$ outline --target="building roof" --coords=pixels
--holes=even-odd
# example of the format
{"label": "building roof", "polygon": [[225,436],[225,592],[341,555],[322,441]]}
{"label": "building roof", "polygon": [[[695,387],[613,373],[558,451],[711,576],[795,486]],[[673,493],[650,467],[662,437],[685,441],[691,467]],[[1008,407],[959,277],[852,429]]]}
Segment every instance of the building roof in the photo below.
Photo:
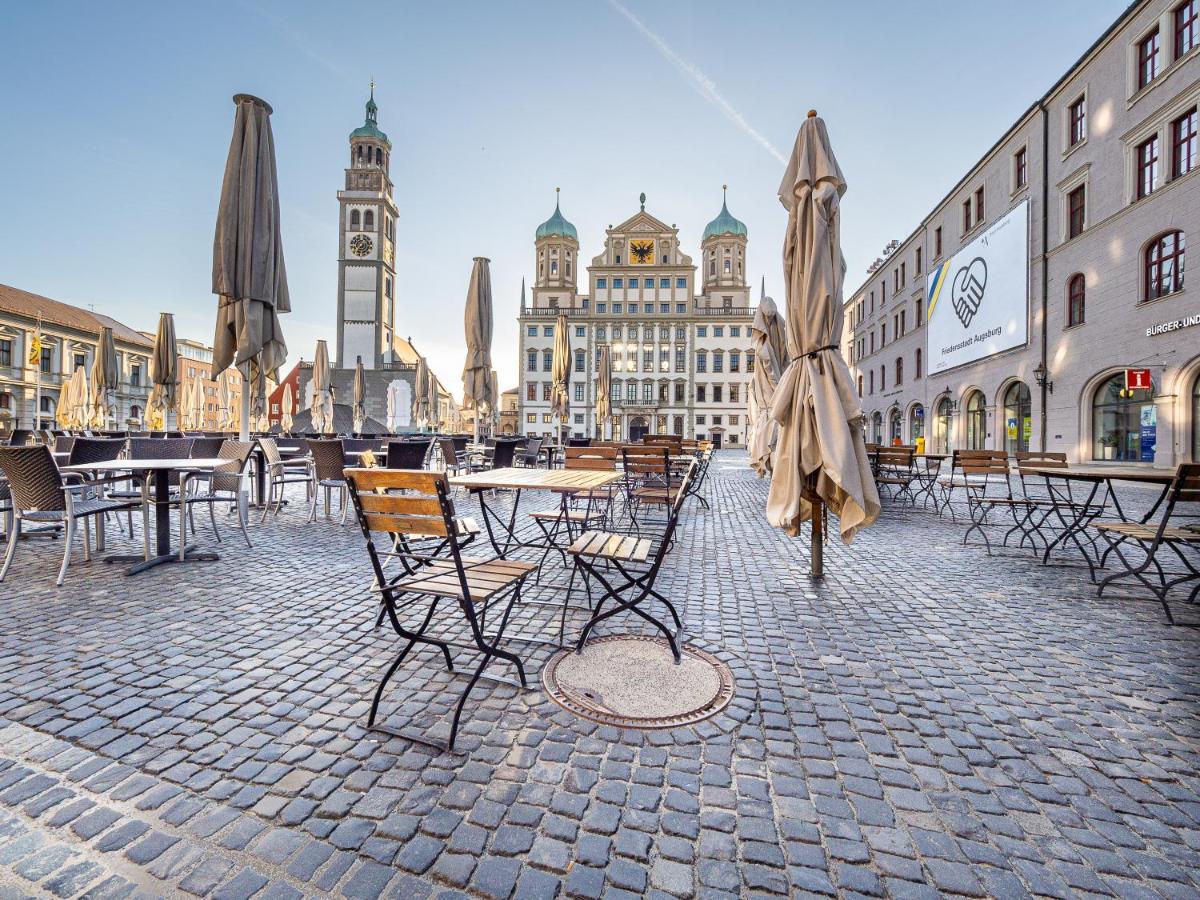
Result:
{"label": "building roof", "polygon": [[112,328],[115,340],[148,348],[153,348],[153,342],[137,331],[110,317],[0,283],[0,311],[23,316],[35,320],[40,317],[44,322],[99,336],[101,328],[106,326]]}
{"label": "building roof", "polygon": [[350,133],[350,139],[365,138],[372,138],[380,141],[390,148],[391,144],[386,134],[377,127],[377,116],[378,108],[373,97],[373,83],[372,81],[370,97],[365,107],[366,114],[364,124]]}
{"label": "building roof", "polygon": [[565,237],[578,241],[577,231],[574,225],[564,218],[561,212],[557,195],[559,191],[556,187],[556,208],[551,217],[540,225],[536,229],[535,239],[540,239],[548,237]]}
{"label": "building roof", "polygon": [[731,234],[742,237],[747,237],[747,230],[746,225],[729,213],[724,195],[727,188],[723,185],[723,199],[721,211],[716,218],[709,222],[704,231],[702,241],[706,241],[711,238],[726,234]]}

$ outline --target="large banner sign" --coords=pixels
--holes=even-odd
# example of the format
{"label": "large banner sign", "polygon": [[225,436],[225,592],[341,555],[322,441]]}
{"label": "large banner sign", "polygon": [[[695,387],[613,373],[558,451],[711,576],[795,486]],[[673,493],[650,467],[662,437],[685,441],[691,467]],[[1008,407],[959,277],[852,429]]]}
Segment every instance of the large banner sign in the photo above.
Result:
{"label": "large banner sign", "polygon": [[928,340],[928,371],[932,374],[984,358],[1026,344],[1028,332],[1028,206],[1027,199],[930,273],[927,301]]}

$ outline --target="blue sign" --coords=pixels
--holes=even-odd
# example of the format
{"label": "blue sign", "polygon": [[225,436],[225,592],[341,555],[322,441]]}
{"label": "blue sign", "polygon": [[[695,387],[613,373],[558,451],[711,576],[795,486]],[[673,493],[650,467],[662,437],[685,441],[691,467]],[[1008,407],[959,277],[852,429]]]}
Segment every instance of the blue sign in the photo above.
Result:
{"label": "blue sign", "polygon": [[1155,457],[1156,437],[1156,407],[1152,404],[1142,405],[1140,412],[1140,460],[1144,462],[1153,462]]}

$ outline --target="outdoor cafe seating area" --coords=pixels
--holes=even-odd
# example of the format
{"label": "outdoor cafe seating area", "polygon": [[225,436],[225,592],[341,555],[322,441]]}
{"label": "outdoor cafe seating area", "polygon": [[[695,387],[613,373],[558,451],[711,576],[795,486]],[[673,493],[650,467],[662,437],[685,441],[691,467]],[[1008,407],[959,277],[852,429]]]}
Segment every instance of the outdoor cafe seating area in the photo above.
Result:
{"label": "outdoor cafe seating area", "polygon": [[1149,596],[1161,604],[1168,621],[1175,625],[1180,601],[1194,607],[1200,594],[1200,464],[1186,463],[1171,469],[1136,465],[1070,464],[1065,453],[1056,452],[955,449],[948,453],[924,452],[915,446],[867,444],[867,452],[881,499],[895,507],[922,509],[963,526],[962,544],[980,546],[988,553],[1011,553],[1044,565],[1085,565],[1099,597],[1122,595]]}
{"label": "outdoor cafe seating area", "polygon": [[[371,600],[362,604],[362,623],[394,631],[399,653],[378,682],[368,722],[374,727],[388,685],[415,645],[436,646],[449,671],[456,671],[452,647],[471,651],[475,667],[458,699],[448,735],[402,732],[411,739],[453,749],[467,698],[486,670],[511,666],[521,687],[530,685],[522,643],[582,649],[596,627],[651,631],[679,662],[685,628],[672,597],[654,589],[658,574],[670,558],[676,529],[703,503],[712,445],[670,436],[648,436],[640,443],[576,439],[555,447],[536,439],[427,434],[359,436],[263,434],[244,442],[223,434],[168,432],[154,435],[110,433],[52,434],[0,447],[0,511],[3,515],[5,552],[0,578],[53,579],[58,587],[86,586],[90,571],[77,558],[98,566],[97,554],[134,577],[165,562],[215,562],[225,532],[236,530],[251,556],[272,554],[272,530],[286,503],[293,504],[312,533],[312,556],[319,562],[324,530],[357,524],[363,539],[363,574],[371,573]],[[21,552],[29,542],[63,537],[62,558],[56,572],[44,568],[45,555]],[[118,532],[141,553],[106,555],[105,530]],[[526,615],[518,634],[513,613]]]}

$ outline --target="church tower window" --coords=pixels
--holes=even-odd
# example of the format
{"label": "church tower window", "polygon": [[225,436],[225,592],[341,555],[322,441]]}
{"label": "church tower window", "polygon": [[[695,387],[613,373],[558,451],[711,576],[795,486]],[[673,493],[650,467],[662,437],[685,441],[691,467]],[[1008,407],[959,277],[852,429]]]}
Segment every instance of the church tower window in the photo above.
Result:
{"label": "church tower window", "polygon": [[352,210],[350,220],[350,229],[356,231],[361,230],[361,225],[360,212],[357,210]]}
{"label": "church tower window", "polygon": [[369,210],[364,213],[363,220],[363,226],[365,231],[375,231],[374,212]]}

